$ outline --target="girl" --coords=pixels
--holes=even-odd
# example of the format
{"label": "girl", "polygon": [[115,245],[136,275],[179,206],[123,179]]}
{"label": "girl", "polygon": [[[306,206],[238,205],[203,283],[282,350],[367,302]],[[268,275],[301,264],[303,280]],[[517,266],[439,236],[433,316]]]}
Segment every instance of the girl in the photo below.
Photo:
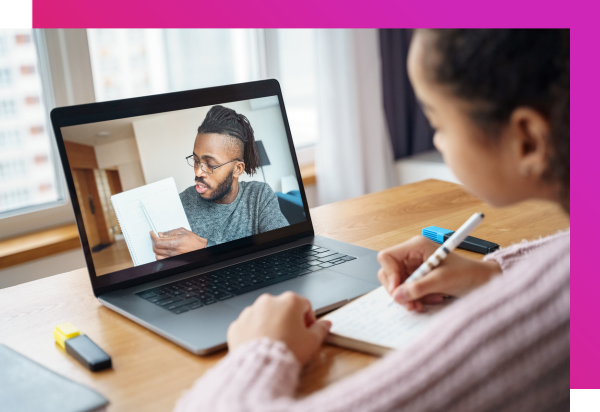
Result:
{"label": "girl", "polygon": [[[486,256],[482,263],[453,254],[421,280],[405,285],[401,284],[438,246],[421,236],[381,252],[379,279],[396,301],[411,310],[422,310],[422,302],[437,303],[443,294],[463,297],[441,313],[436,323],[408,347],[398,350],[353,376],[300,400],[293,397],[301,368],[319,348],[331,325],[326,321],[316,321],[308,301],[290,292],[276,297],[263,295],[231,325],[228,335],[229,355],[200,379],[177,404],[176,411],[431,411],[548,411],[569,409],[570,257],[570,234],[566,231],[544,239],[517,244]],[[494,206],[505,206],[531,198],[546,199],[560,204],[569,214],[569,87],[569,30],[418,30],[413,37],[408,60],[409,75],[416,94],[436,132],[434,141],[451,169],[469,191]]]}

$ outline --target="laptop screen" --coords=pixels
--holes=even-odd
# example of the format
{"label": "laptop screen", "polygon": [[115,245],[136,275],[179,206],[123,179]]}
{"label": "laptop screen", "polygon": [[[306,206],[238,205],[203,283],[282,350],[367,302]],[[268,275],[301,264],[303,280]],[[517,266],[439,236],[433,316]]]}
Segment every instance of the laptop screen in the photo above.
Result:
{"label": "laptop screen", "polygon": [[[211,255],[210,250],[225,252],[229,249],[256,244],[286,234],[285,229],[307,221],[302,189],[278,95],[210,105],[59,127],[78,205],[78,223],[83,226],[87,243],[86,259],[91,255],[94,275],[98,278],[135,268],[123,280],[176,267]],[[276,236],[259,236],[269,233],[280,233]]]}

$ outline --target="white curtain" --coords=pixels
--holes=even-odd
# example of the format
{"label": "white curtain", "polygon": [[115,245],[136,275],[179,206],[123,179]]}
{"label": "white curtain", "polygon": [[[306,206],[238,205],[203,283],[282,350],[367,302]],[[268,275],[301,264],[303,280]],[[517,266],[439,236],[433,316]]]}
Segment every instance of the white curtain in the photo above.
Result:
{"label": "white curtain", "polygon": [[392,147],[388,134],[383,107],[380,48],[377,30],[371,29],[366,30],[352,29],[332,30],[317,30],[317,56],[319,135],[315,161],[316,165],[318,196],[319,204],[325,204],[359,196],[395,186],[396,182]]}

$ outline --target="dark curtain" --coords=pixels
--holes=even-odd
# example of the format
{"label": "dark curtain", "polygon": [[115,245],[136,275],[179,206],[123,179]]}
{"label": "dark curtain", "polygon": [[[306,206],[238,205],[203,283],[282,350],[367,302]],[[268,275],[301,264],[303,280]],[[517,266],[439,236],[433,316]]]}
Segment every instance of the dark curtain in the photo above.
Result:
{"label": "dark curtain", "polygon": [[381,29],[379,32],[382,63],[382,72],[384,107],[388,127],[392,143],[395,159],[397,159],[433,149],[433,130],[429,125],[417,101],[412,87],[409,81],[406,67],[408,52],[412,31],[408,29]]}

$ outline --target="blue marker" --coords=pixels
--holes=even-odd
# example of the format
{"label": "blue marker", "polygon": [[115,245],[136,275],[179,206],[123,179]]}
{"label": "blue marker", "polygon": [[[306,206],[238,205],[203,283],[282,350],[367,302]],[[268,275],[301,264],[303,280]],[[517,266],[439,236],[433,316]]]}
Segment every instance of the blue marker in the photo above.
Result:
{"label": "blue marker", "polygon": [[[419,279],[424,276],[440,264],[450,253],[480,224],[484,217],[484,213],[476,213],[470,218],[455,232],[418,268],[404,281],[404,284],[410,283]],[[390,303],[388,306],[394,302],[393,296]]]}

